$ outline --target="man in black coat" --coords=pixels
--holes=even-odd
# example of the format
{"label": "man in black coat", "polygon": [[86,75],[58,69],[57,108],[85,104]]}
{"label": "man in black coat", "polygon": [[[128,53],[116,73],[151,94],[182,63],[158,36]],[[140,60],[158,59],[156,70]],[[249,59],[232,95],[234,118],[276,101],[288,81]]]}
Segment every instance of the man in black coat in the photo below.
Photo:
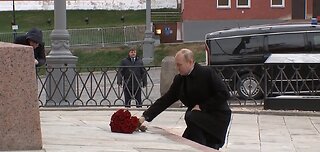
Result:
{"label": "man in black coat", "polygon": [[167,92],[163,96],[156,100],[156,102],[147,109],[139,119],[141,125],[145,120],[149,122],[153,120],[158,115],[172,104],[178,100],[180,100],[187,108],[185,116],[185,120],[187,127],[182,136],[188,139],[209,147],[216,149],[221,148],[224,144],[231,116],[231,111],[226,100],[229,98],[229,93],[225,85],[221,79],[211,67],[203,67],[193,61],[194,59],[192,51],[188,49],[181,49],[175,56],[176,67],[179,72],[175,77],[171,86]]}
{"label": "man in black coat", "polygon": [[123,59],[120,64],[121,68],[120,66],[117,76],[117,84],[119,85],[123,85],[124,94],[125,98],[125,107],[130,107],[132,99],[136,101],[136,107],[140,108],[142,106],[141,91],[141,87],[145,87],[147,84],[147,74],[142,61],[137,55],[137,53],[136,49],[132,48],[133,49],[130,49],[128,53],[128,57]]}
{"label": "man in black coat", "polygon": [[42,36],[43,38],[42,31],[36,28],[32,28],[31,30],[24,35],[17,37],[14,42],[15,44],[19,44],[32,46],[34,50],[35,66],[38,67],[44,65],[46,62],[46,58],[45,53],[44,44],[42,41]]}

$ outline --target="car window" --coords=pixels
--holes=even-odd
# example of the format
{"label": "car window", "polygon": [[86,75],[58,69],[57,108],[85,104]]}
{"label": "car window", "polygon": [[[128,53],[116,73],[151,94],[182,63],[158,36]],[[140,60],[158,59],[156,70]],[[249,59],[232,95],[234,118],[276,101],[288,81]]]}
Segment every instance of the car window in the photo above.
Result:
{"label": "car window", "polygon": [[216,40],[216,42],[212,44],[213,52],[211,53],[216,54],[234,54],[232,55],[252,54],[259,53],[262,46],[262,41],[260,37],[254,36],[247,36],[243,37],[239,37],[229,38],[220,39]]}
{"label": "car window", "polygon": [[312,49],[312,51],[320,52],[320,33],[308,33],[308,40],[311,41]]}
{"label": "car window", "polygon": [[305,50],[305,44],[303,32],[298,34],[282,34],[268,35],[268,48],[271,53],[279,53],[300,52],[304,52]]}
{"label": "car window", "polygon": [[[260,49],[262,46],[262,42],[260,37],[254,36],[249,36],[247,37],[242,37],[242,41],[244,48],[241,49],[243,50],[240,50],[239,54],[256,54],[260,53]],[[235,52],[234,53],[235,55]]]}
{"label": "car window", "polygon": [[211,54],[221,55],[224,54],[229,54],[229,55],[233,54],[233,52],[234,50],[241,41],[241,38],[224,38],[222,39],[217,39],[211,40],[209,46],[208,44],[210,51],[211,49]]}
{"label": "car window", "polygon": [[239,46],[241,43],[241,38],[226,38],[224,39],[219,39],[215,42],[217,42],[217,46],[220,47],[223,52],[227,54],[234,54],[234,51],[238,49],[239,50],[243,49],[243,46]]}

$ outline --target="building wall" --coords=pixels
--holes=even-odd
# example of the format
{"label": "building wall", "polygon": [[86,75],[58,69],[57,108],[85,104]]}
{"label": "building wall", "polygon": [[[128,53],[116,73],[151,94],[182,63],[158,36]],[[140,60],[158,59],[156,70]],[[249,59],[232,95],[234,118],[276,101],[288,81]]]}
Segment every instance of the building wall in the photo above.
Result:
{"label": "building wall", "polygon": [[285,7],[279,8],[271,7],[270,0],[251,0],[251,8],[237,8],[236,4],[236,0],[231,0],[231,8],[217,8],[217,0],[184,0],[183,8],[183,20],[220,20],[245,19],[243,20],[252,19],[291,19],[291,0],[285,0]]}
{"label": "building wall", "polygon": [[[225,29],[237,27],[243,27],[253,25],[269,24],[276,23],[291,22],[292,16],[292,0],[285,0],[285,7],[279,8],[272,8],[270,0],[251,0],[251,8],[237,8],[236,4],[236,0],[231,0],[231,8],[217,8],[217,0],[183,0],[182,7],[183,24],[182,25],[182,39],[184,42],[195,41],[204,41],[205,34],[215,31]],[[306,0],[306,18],[304,22],[308,22],[313,15],[313,0]]]}
{"label": "building wall", "polygon": [[307,9],[306,13],[307,17],[308,18],[309,18],[313,16],[312,14],[313,12],[313,1],[315,0],[306,0],[307,6],[306,10]]}

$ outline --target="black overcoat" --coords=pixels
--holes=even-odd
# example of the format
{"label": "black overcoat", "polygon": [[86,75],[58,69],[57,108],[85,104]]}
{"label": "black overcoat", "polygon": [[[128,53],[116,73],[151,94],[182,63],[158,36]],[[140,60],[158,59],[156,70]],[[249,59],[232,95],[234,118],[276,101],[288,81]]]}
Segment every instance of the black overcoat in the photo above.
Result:
{"label": "black overcoat", "polygon": [[[34,50],[34,58],[38,60],[39,63],[35,66],[38,67],[39,67],[45,64],[46,62],[45,49],[44,45],[45,46],[44,42],[40,42],[38,47],[35,49]],[[19,36],[15,39],[14,43],[16,44],[29,45],[29,43],[27,39],[27,35],[21,35],[23,36]]]}
{"label": "black overcoat", "polygon": [[228,105],[227,100],[229,97],[229,93],[225,85],[221,79],[212,68],[208,67],[201,66],[195,62],[194,68],[188,76],[176,75],[171,86],[168,91],[161,97],[143,113],[143,115],[147,121],[151,122],[154,118],[171,105],[178,100],[179,100],[187,107],[187,111],[190,111],[196,104],[200,105],[201,112],[198,111],[194,112],[194,122],[207,133],[218,139],[221,144],[223,145],[230,120],[231,116],[231,111]]}
{"label": "black overcoat", "polygon": [[122,79],[124,82],[123,86],[127,86],[130,90],[133,89],[137,89],[147,85],[147,72],[145,68],[144,67],[143,62],[140,57],[136,56],[136,58],[134,62],[130,60],[132,59],[128,56],[128,57],[121,60],[120,66],[121,66],[118,71],[117,78],[117,82],[118,84],[122,84]]}

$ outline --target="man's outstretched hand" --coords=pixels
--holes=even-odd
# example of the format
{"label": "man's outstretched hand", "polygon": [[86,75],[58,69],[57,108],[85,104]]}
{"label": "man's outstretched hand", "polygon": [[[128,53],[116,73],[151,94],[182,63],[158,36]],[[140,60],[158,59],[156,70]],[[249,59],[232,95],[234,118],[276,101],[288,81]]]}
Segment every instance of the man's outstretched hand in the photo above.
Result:
{"label": "man's outstretched hand", "polygon": [[145,120],[145,119],[142,115],[139,119],[139,124],[138,128],[141,132],[145,132],[147,129],[147,127],[143,125],[142,125]]}
{"label": "man's outstretched hand", "polygon": [[143,116],[142,115],[139,119],[140,124],[143,124],[144,120],[145,122],[145,117]]}

